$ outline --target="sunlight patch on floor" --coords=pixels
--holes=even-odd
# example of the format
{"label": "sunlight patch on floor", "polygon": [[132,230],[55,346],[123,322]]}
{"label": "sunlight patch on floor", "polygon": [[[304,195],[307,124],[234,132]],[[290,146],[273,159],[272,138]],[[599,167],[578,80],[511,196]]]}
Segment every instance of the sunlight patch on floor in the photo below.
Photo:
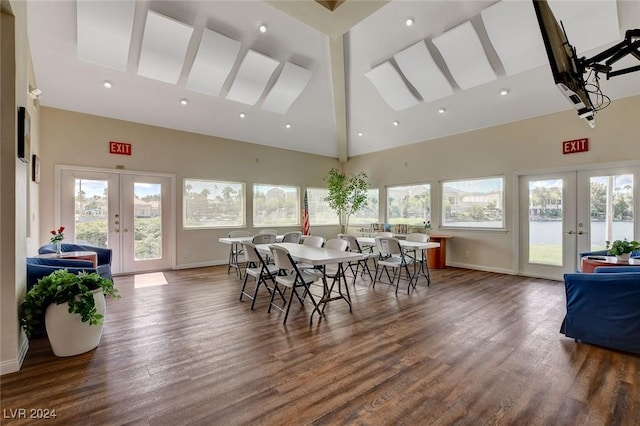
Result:
{"label": "sunlight patch on floor", "polygon": [[153,273],[139,274],[134,276],[134,288],[140,288],[156,286],[163,285],[167,285],[168,283],[163,272],[155,272]]}

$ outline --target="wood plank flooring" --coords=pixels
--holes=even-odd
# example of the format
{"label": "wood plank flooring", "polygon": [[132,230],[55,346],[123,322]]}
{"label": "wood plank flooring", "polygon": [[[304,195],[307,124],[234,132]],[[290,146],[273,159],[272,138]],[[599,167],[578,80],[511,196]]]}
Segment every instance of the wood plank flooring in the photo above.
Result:
{"label": "wood plank flooring", "polygon": [[[513,425],[640,425],[640,357],[576,342],[558,333],[565,309],[564,285],[558,282],[452,268],[432,271],[432,285],[419,284],[418,289],[407,296],[405,283],[396,297],[393,287],[379,283],[374,290],[368,277],[350,285],[353,313],[342,300],[328,305],[323,318],[309,325],[310,305],[303,308],[294,300],[287,325],[282,325],[283,314],[274,310],[268,315],[266,292],[259,296],[254,311],[250,310],[251,300],[238,301],[241,282],[223,266],[115,278],[123,299],[108,302],[108,317],[100,346],[92,352],[69,358],[55,358],[46,338],[34,339],[21,371],[1,377],[2,424],[129,425],[357,425],[467,425],[490,424]],[[19,408],[54,410],[57,416],[54,420],[19,419],[14,415]]]}

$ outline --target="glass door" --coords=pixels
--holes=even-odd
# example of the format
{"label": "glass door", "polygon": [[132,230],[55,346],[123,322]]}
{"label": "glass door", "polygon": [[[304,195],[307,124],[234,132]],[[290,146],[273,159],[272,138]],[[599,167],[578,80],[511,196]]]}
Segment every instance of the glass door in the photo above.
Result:
{"label": "glass door", "polygon": [[173,188],[173,179],[167,176],[95,171],[62,168],[60,172],[60,187],[58,200],[61,222],[66,228],[67,241],[111,248],[113,252],[111,269],[113,273],[128,273],[172,268],[173,263],[173,219],[174,213],[172,192]]}
{"label": "glass door", "polygon": [[599,169],[519,177],[519,272],[525,275],[562,280],[564,273],[578,270],[579,254],[606,249],[606,242],[618,239],[639,240],[639,219],[636,213],[640,207],[640,203],[635,182],[640,173],[639,166]]}
{"label": "glass door", "polygon": [[574,172],[532,176],[521,176],[519,184],[520,239],[519,252],[519,269],[521,274],[553,279],[561,279],[564,273],[575,271],[576,267],[577,234],[576,217],[576,176]]}

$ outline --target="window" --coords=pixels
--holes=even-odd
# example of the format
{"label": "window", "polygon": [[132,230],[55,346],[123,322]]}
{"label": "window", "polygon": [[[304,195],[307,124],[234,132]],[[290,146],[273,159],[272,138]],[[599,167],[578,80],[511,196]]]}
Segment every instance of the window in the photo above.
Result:
{"label": "window", "polygon": [[307,188],[307,195],[309,214],[309,221],[311,225],[335,225],[339,224],[339,220],[338,216],[334,210],[330,208],[329,203],[325,199],[328,195],[328,189],[316,188]]}
{"label": "window", "polygon": [[442,226],[456,227],[504,229],[504,177],[485,178],[468,180],[448,181],[442,183]]}
{"label": "window", "polygon": [[378,223],[380,222],[379,213],[379,191],[376,187],[376,189],[367,189],[367,200],[368,198],[367,206],[362,209],[354,214],[350,219],[350,224],[365,224]]}
{"label": "window", "polygon": [[244,183],[188,179],[183,180],[183,227],[188,228],[238,227],[245,227],[245,187]]}
{"label": "window", "polygon": [[421,184],[387,187],[387,217],[388,223],[394,224],[422,225],[424,221],[431,221],[431,193],[430,184]]}
{"label": "window", "polygon": [[300,224],[300,196],[298,187],[284,186],[279,186],[264,184],[255,184],[253,187],[253,226],[287,226]]}

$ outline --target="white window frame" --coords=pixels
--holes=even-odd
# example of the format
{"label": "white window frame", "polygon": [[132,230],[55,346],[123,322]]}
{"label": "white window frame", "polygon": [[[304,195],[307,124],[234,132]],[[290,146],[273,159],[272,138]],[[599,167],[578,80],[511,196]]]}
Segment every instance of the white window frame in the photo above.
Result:
{"label": "white window frame", "polygon": [[[246,226],[246,184],[242,182],[234,182],[219,180],[207,179],[187,178],[183,178],[182,193],[182,225],[183,229],[208,229],[231,228],[241,228]],[[188,213],[187,208],[187,190],[186,188],[188,184],[192,185],[200,182],[200,186],[211,186],[215,188],[216,185],[228,187],[229,185],[239,186],[241,191],[240,198],[241,207],[240,221],[229,224],[217,223],[199,226],[197,225],[187,224],[187,217]],[[214,192],[212,197],[207,197],[208,201],[210,199],[215,200],[216,195]]]}
{"label": "white window frame", "polygon": [[[289,185],[283,185],[264,183],[253,183],[252,199],[253,203],[252,214],[253,226],[257,228],[263,227],[268,228],[301,226],[301,190],[299,186]],[[257,221],[258,215],[256,210],[258,197],[256,197],[256,189],[259,187],[271,187],[271,189],[280,188],[286,193],[288,189],[292,189],[296,191],[296,196],[291,198],[295,200],[295,208],[294,206],[296,216],[295,223],[278,222],[274,223],[265,223]]]}
{"label": "white window frame", "polygon": [[[505,204],[505,192],[506,180],[504,175],[450,180],[444,180],[440,182],[441,206],[441,219],[440,228],[457,229],[469,229],[487,231],[506,231]],[[473,195],[475,198],[465,202],[470,203],[474,203],[479,206],[482,202],[482,198],[489,199],[495,199],[496,203],[496,212],[501,218],[500,222],[486,221],[488,222],[470,221],[458,221],[456,222],[447,220],[447,209],[451,204],[448,187],[456,186],[455,190],[461,192],[465,191]],[[499,187],[492,191],[486,190],[482,190],[479,186],[486,185],[495,180]],[[499,226],[481,226],[480,223],[495,223]],[[453,205],[465,204],[464,198],[462,201]],[[462,212],[467,211],[459,207],[458,210]],[[498,196],[492,194],[499,192]],[[489,213],[484,212],[485,215]],[[466,189],[460,189],[466,187]]]}
{"label": "white window frame", "polygon": [[[432,199],[432,186],[430,182],[420,182],[418,183],[395,185],[390,185],[386,187],[386,219],[387,223],[393,225],[402,224],[406,224],[410,226],[424,226],[424,221],[431,221],[433,200]],[[396,218],[391,218],[390,213],[390,203],[389,205],[390,192],[395,188],[420,187],[419,186],[428,186],[429,200],[428,213],[425,213],[424,217],[417,217],[413,219],[414,223],[402,222],[398,222]],[[401,218],[405,220],[409,218]]]}

